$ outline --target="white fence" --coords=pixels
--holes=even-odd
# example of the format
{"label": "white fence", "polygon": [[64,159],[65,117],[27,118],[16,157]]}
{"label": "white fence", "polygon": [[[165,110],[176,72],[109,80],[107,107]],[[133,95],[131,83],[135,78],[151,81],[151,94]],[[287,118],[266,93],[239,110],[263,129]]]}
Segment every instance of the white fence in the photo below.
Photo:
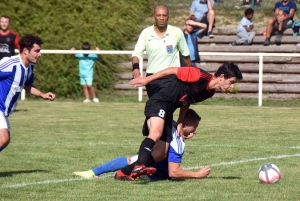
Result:
{"label": "white fence", "polygon": [[[212,52],[199,52],[199,55],[216,56],[248,56],[259,57],[259,73],[258,94],[258,106],[262,106],[262,98],[263,72],[263,57],[265,56],[280,57],[300,57],[300,54],[275,53],[232,53]],[[93,50],[41,50],[42,55],[43,54],[68,54],[85,53],[104,54],[125,55],[131,55],[133,51],[125,51],[103,50],[99,50],[101,51]],[[138,87],[138,101],[142,101],[142,87]],[[140,62],[140,72],[143,72],[143,59],[141,59]],[[25,100],[25,92],[23,89],[21,96],[21,100]],[[18,52],[17,49],[16,52]]]}

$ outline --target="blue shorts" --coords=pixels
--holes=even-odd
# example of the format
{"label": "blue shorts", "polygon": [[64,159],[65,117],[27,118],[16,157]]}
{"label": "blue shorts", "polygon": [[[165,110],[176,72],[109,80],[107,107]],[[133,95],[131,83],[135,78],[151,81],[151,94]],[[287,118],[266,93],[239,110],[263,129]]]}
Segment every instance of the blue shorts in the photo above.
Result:
{"label": "blue shorts", "polygon": [[83,85],[90,85],[91,86],[93,81],[93,77],[80,77],[80,84]]}

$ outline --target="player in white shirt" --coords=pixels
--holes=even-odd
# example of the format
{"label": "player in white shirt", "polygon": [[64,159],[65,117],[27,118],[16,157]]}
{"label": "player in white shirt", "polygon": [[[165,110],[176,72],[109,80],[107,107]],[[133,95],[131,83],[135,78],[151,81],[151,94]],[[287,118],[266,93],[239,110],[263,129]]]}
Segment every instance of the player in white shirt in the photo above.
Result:
{"label": "player in white shirt", "polygon": [[[210,172],[210,167],[206,167],[199,170],[195,172],[193,171],[187,171],[180,167],[185,148],[185,144],[184,140],[191,138],[196,134],[196,129],[198,126],[201,119],[199,115],[193,110],[189,109],[186,114],[183,121],[183,136],[179,136],[176,127],[176,123],[174,120],[173,124],[172,139],[170,144],[168,153],[167,157],[163,160],[159,162],[153,164],[152,167],[156,168],[156,172],[152,175],[142,175],[142,179],[158,180],[171,179],[177,179],[200,178],[204,178],[208,176]],[[112,160],[98,167],[91,170],[79,172],[73,172],[73,175],[88,179],[96,178],[101,174],[118,170],[127,165],[136,161],[137,159],[137,155],[130,157],[119,157]],[[154,149],[152,154],[155,159],[155,154],[156,150],[154,145]],[[136,178],[131,178],[132,181]]]}
{"label": "player in white shirt", "polygon": [[8,117],[13,112],[17,102],[22,89],[24,89],[33,95],[40,97],[44,99],[53,101],[56,95],[50,92],[44,94],[33,85],[34,79],[34,64],[36,64],[41,54],[40,50],[43,43],[42,39],[36,36],[29,34],[23,37],[19,40],[20,50],[20,54],[15,56],[9,57],[4,57],[0,62],[0,89],[1,87],[0,96],[0,152],[9,144],[10,138],[10,127]]}

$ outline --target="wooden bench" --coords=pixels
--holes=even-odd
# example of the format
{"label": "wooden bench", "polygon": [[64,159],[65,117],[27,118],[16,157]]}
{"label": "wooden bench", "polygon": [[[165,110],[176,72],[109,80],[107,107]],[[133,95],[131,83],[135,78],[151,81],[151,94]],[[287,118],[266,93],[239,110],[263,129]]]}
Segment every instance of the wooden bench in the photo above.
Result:
{"label": "wooden bench", "polygon": [[[215,37],[211,39],[206,36],[198,39],[199,51],[202,52],[232,52],[255,53],[259,52],[270,53],[300,53],[300,42],[300,37],[292,37],[293,33],[291,29],[285,31],[282,40],[282,45],[278,46],[274,45],[266,46],[262,46],[265,39],[265,36],[255,36],[252,46],[231,46],[228,44],[238,38],[235,33],[235,29],[215,28],[214,33]],[[274,93],[293,93],[300,94],[300,54],[299,57],[264,57],[264,62],[263,67],[264,71],[263,78],[263,92]],[[223,62],[235,62],[240,68],[244,77],[243,81],[237,84],[239,93],[258,93],[258,67],[259,57],[241,56],[206,56],[200,54],[201,63],[197,66],[213,74]],[[115,89],[122,90],[131,90],[135,88],[128,83],[131,76],[131,62],[124,62],[119,65],[126,70],[126,72],[118,74],[119,81],[115,84]],[[147,64],[147,57],[145,57],[143,65],[145,70]],[[256,32],[262,33],[264,29],[255,29]],[[271,41],[274,42],[275,37],[271,37]]]}

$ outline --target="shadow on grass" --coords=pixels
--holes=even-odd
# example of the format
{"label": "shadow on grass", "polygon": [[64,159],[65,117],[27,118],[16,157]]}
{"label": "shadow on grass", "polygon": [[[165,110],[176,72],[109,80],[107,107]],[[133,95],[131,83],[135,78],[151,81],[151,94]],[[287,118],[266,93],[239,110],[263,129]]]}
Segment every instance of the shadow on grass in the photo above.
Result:
{"label": "shadow on grass", "polygon": [[210,177],[210,176],[206,179],[223,179],[228,180],[241,179],[241,177],[232,176],[218,177]]}
{"label": "shadow on grass", "polygon": [[27,112],[29,110],[25,109],[15,109],[14,112]]}
{"label": "shadow on grass", "polygon": [[4,172],[0,172],[0,177],[10,177],[14,175],[15,174],[24,174],[31,173],[44,172],[48,172],[50,171],[40,170],[19,170],[21,171],[16,171]]}

